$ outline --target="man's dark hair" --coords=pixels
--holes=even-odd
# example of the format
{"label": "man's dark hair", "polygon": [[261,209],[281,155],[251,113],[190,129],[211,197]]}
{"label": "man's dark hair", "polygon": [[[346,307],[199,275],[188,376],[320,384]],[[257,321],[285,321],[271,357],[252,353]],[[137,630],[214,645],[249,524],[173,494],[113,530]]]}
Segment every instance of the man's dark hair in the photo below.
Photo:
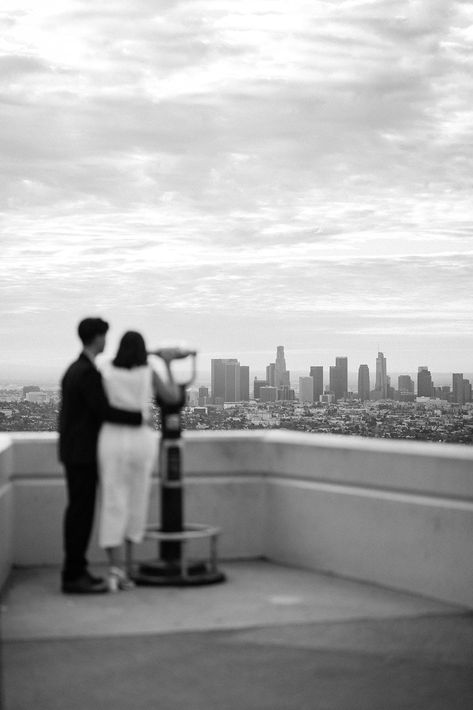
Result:
{"label": "man's dark hair", "polygon": [[109,328],[109,324],[100,318],[85,318],[79,323],[78,330],[78,334],[84,346],[90,345],[92,343],[96,336],[106,334]]}
{"label": "man's dark hair", "polygon": [[117,353],[113,363],[115,367],[130,369],[134,367],[145,365],[147,362],[147,352],[144,340],[140,333],[133,331],[127,331],[121,339]]}

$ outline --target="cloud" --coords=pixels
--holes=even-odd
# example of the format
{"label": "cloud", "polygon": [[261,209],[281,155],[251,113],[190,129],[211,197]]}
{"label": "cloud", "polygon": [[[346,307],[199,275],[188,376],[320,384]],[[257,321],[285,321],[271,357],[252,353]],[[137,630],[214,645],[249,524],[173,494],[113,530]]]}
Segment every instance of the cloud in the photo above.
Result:
{"label": "cloud", "polygon": [[205,322],[219,317],[221,339],[235,344],[229,329],[248,342],[271,331],[311,333],[315,326],[335,343],[341,334],[370,338],[375,331],[414,334],[418,329],[470,333],[472,104],[471,7],[463,2],[354,1],[332,3],[297,0],[290,4],[271,0],[162,2],[112,0],[98,5],[82,2],[8,2],[0,19],[5,30],[0,52],[0,118],[2,257],[0,266],[6,316],[17,337],[22,326],[36,332],[54,307],[62,329],[83,308],[112,312],[118,323],[138,320],[146,328],[158,310],[166,328],[200,329],[217,347],[218,339]]}
{"label": "cloud", "polygon": [[23,56],[11,56],[5,55],[0,57],[0,73],[3,81],[14,81],[26,75],[33,74],[44,73],[49,71],[48,65],[43,61],[35,57]]}

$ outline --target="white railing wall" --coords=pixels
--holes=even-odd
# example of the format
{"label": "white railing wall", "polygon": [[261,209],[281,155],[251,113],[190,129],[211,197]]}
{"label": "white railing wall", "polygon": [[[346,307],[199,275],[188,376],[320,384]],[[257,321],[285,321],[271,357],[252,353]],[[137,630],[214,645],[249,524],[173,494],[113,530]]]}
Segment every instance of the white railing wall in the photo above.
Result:
{"label": "white railing wall", "polygon": [[6,435],[1,434],[0,437],[0,589],[7,577],[13,561],[13,546],[12,542],[13,526],[13,487],[11,479],[12,475],[12,450],[11,439]]}
{"label": "white railing wall", "polygon": [[[272,431],[250,432],[186,432],[184,437],[185,519],[189,522],[207,522],[223,527],[219,555],[224,559],[265,557],[281,563],[333,573],[473,607],[473,449],[465,446]],[[56,434],[27,433],[1,437],[0,458],[0,569],[4,579],[11,565],[59,565],[62,554],[61,528],[65,499],[63,472],[56,458]],[[159,484],[156,477],[150,504],[150,518],[157,521]],[[157,554],[154,542],[140,546],[139,554],[144,560]],[[104,561],[104,555],[93,539],[90,556],[92,561]]]}

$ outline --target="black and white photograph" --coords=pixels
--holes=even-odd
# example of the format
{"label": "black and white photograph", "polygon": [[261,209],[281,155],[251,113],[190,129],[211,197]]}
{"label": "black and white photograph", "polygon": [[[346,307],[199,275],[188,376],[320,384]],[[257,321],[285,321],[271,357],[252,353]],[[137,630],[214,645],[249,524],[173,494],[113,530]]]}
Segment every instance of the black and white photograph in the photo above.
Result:
{"label": "black and white photograph", "polygon": [[472,710],[473,693],[473,2],[454,0],[1,0],[0,22],[0,710],[149,710]]}

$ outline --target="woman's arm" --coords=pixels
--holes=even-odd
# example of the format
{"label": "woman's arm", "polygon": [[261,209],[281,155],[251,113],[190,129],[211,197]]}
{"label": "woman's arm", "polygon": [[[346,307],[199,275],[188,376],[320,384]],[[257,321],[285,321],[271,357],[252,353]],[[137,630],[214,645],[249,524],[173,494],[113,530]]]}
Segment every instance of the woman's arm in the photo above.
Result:
{"label": "woman's arm", "polygon": [[106,395],[101,374],[94,368],[90,367],[82,376],[81,385],[82,396],[90,409],[101,423],[105,421],[133,426],[140,426],[144,420],[140,411],[131,411],[119,409],[110,405]]}
{"label": "woman's arm", "polygon": [[172,374],[169,362],[165,361],[166,370],[168,377],[167,381],[164,381],[154,370],[152,371],[153,379],[153,388],[154,394],[158,401],[162,402],[165,404],[178,404],[181,400],[181,389],[174,380]]}

